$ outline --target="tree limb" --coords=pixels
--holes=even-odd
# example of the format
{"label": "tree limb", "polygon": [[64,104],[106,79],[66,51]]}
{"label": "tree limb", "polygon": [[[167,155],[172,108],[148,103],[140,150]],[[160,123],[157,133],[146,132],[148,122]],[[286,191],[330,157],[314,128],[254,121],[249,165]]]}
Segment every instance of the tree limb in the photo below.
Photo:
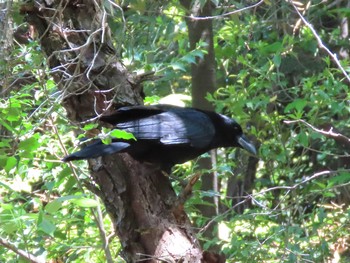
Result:
{"label": "tree limb", "polygon": [[17,247],[6,240],[2,238],[0,238],[0,244],[5,247],[14,252],[18,255],[24,258],[30,262],[33,263],[45,263],[45,260],[39,258],[28,252],[18,248]]}
{"label": "tree limb", "polygon": [[298,123],[300,122],[304,124],[313,130],[329,138],[333,138],[335,140],[343,143],[349,146],[350,146],[350,138],[349,138],[342,134],[333,131],[334,127],[329,127],[331,128],[327,131],[320,129],[317,128],[313,126],[307,122],[301,119],[300,120],[296,120],[292,121],[285,120],[284,123],[289,124]]}

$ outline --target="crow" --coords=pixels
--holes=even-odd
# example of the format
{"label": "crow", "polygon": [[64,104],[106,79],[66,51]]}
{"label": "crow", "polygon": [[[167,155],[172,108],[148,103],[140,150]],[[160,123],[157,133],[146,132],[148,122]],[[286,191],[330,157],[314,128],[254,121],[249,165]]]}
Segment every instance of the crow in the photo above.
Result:
{"label": "crow", "polygon": [[156,105],[152,106],[128,106],[120,108],[108,116],[103,116],[98,120],[111,124],[117,129],[124,130],[133,134],[136,140],[128,140],[113,138],[111,144],[105,144],[98,140],[79,151],[71,154],[61,159],[65,162],[84,159],[94,158],[115,153],[128,153],[135,159],[144,162],[152,163],[160,165],[165,171],[169,170],[173,165],[182,163],[195,158],[212,149],[220,147],[239,147],[244,149],[252,154],[256,155],[256,150],[254,146],[246,137],[243,133],[240,125],[234,120],[224,115],[220,114],[214,112],[185,107],[185,108],[169,105]]}

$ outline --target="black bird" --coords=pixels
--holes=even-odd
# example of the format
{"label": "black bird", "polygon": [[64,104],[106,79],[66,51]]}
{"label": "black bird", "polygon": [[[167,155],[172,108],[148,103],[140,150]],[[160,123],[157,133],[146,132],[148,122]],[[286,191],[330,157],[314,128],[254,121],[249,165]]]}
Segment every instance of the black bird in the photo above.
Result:
{"label": "black bird", "polygon": [[240,147],[255,155],[256,151],[255,147],[245,136],[240,125],[234,120],[226,116],[214,112],[201,110],[193,108],[184,108],[168,105],[157,105],[153,106],[129,106],[120,108],[110,115],[106,116],[102,116],[99,120],[111,124],[118,129],[124,130],[133,134],[136,140],[112,139],[112,144],[103,144],[100,140],[87,146],[80,151],[76,152],[65,157],[63,161],[68,161],[95,158],[109,154],[127,152],[135,159],[141,161],[159,164],[164,170],[168,170],[175,164],[182,163],[192,159],[212,149],[220,147]]}

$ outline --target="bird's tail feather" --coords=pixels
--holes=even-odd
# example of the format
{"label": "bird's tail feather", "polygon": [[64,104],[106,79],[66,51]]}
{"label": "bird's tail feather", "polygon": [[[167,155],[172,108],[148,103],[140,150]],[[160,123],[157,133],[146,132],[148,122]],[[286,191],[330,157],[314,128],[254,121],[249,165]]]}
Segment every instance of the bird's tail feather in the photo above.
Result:
{"label": "bird's tail feather", "polygon": [[92,158],[96,158],[101,156],[108,155],[115,153],[120,152],[130,146],[130,144],[126,142],[113,142],[110,144],[103,144],[101,140],[97,142],[89,145],[79,151],[66,156],[61,160],[65,162],[76,160],[79,160]]}

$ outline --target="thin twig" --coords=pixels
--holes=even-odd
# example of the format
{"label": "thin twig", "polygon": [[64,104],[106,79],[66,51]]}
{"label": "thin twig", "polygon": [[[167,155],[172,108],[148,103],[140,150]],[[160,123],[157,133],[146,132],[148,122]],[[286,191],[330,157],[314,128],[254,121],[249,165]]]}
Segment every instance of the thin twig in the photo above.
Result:
{"label": "thin twig", "polygon": [[101,239],[107,262],[109,263],[113,263],[114,262],[112,257],[111,252],[109,248],[109,239],[107,236],[104,226],[103,221],[103,217],[101,207],[98,196],[95,193],[95,200],[96,200],[98,204],[96,208],[97,214],[97,216],[92,210],[93,214],[93,215],[98,226]]}
{"label": "thin twig", "polygon": [[221,19],[234,14],[240,13],[247,10],[254,8],[258,6],[264,2],[264,0],[262,0],[250,6],[245,7],[237,10],[219,15],[213,16],[205,16],[201,17],[195,16],[184,16],[182,17],[189,18],[195,20],[208,20],[217,19]]}
{"label": "thin twig", "polygon": [[[256,202],[255,197],[259,195],[262,195],[268,192],[276,190],[287,190],[287,193],[288,192],[295,189],[304,184],[312,180],[322,176],[336,174],[340,172],[341,171],[328,170],[319,172],[307,177],[303,180],[302,181],[291,186],[278,186],[267,189],[254,194],[250,194],[245,196],[242,196],[243,200],[231,207],[229,209],[213,218],[203,227],[202,227],[198,233],[203,233],[209,226],[215,222],[220,218],[222,218],[226,215],[228,214],[240,205],[252,200]],[[345,171],[349,172],[350,170],[348,169],[346,170],[342,170],[342,172]]]}
{"label": "thin twig", "polygon": [[252,5],[230,12],[219,15],[213,16],[197,16],[189,15],[191,16],[176,14],[172,14],[166,13],[166,15],[187,18],[195,20],[205,20],[218,19],[222,19],[228,16],[236,14],[241,13],[248,10],[256,7],[260,5],[264,2],[264,0],[260,0],[260,1]]}
{"label": "thin twig", "polygon": [[350,145],[350,138],[340,133],[334,132],[332,127],[327,131],[320,129],[317,128],[305,121],[305,120],[300,119],[298,120],[292,120],[294,121],[285,120],[284,123],[289,124],[298,123],[300,122],[304,124],[313,130],[321,134],[334,139],[340,139],[341,141],[346,143]]}
{"label": "thin twig", "polygon": [[195,173],[190,179],[188,183],[179,195],[177,199],[179,205],[180,203],[182,206],[189,197],[192,193],[193,186],[195,185],[195,184],[199,179],[201,175],[201,173]]}
{"label": "thin twig", "polygon": [[33,263],[45,263],[45,260],[39,258],[28,252],[18,248],[17,247],[6,240],[2,238],[0,238],[0,245],[1,245],[16,253],[18,255],[24,258],[30,262]]}
{"label": "thin twig", "polygon": [[[94,218],[96,224],[99,230],[100,235],[107,262],[109,263],[113,263],[114,262],[112,258],[111,252],[109,246],[109,241],[104,227],[103,224],[102,212],[100,206],[98,201],[97,212],[97,216],[93,208],[89,208]],[[59,144],[62,150],[65,154],[66,155],[68,154],[66,149],[61,138],[57,128],[51,116],[50,115],[49,119],[54,132],[58,139]],[[78,175],[71,162],[67,163],[71,169],[74,176],[77,182],[79,188],[84,192],[84,189]],[[97,196],[95,193],[95,197],[97,200]],[[93,187],[92,185],[89,187]],[[90,189],[92,188],[87,187]]]}
{"label": "thin twig", "polygon": [[299,11],[295,5],[292,0],[289,0],[290,3],[293,7],[305,25],[310,29],[317,41],[320,48],[325,50],[337,65],[338,67],[342,72],[348,81],[350,82],[350,77],[346,71],[341,64],[338,58],[336,53],[332,53],[323,43],[320,37],[316,31],[313,27],[305,18]]}
{"label": "thin twig", "polygon": [[220,214],[211,219],[204,227],[202,227],[198,233],[199,234],[205,232],[210,226],[212,224],[218,220],[219,218],[223,218],[224,216],[228,214],[232,211],[237,207],[249,201],[250,199],[251,201],[250,196],[246,196],[246,198],[233,206],[231,208]]}

